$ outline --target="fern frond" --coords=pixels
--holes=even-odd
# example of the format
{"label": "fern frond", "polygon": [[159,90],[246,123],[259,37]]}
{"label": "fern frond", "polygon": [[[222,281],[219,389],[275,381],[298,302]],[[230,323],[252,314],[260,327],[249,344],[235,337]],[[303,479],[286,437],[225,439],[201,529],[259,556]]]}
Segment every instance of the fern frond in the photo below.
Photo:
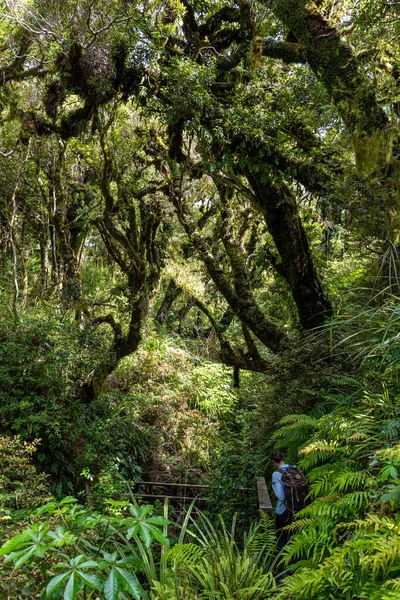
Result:
{"label": "fern frond", "polygon": [[289,525],[285,527],[285,530],[291,533],[295,533],[301,531],[302,531],[312,523],[312,519],[308,518],[305,518],[301,519],[296,519]]}
{"label": "fern frond", "polygon": [[201,562],[206,556],[206,550],[202,547],[193,543],[187,543],[183,544],[176,544],[163,555],[166,560],[173,560],[182,566],[194,566]]}
{"label": "fern frond", "polygon": [[291,414],[287,415],[280,420],[280,425],[285,426],[283,425],[288,425],[297,424],[300,426],[315,427],[319,422],[314,418],[308,415],[302,414]]}
{"label": "fern frond", "polygon": [[357,519],[355,522],[355,528],[360,529],[372,530],[376,532],[380,532],[395,533],[400,535],[400,522],[396,522],[393,518],[387,517],[385,516],[381,517],[378,515],[373,513],[369,513],[363,520]]}
{"label": "fern frond", "polygon": [[393,591],[400,592],[400,576],[399,578],[391,579],[385,582],[383,586],[385,588],[389,588],[389,587],[393,589]]}
{"label": "fern frond", "polygon": [[336,451],[338,444],[334,441],[321,440],[317,441],[311,443],[304,448],[300,450],[299,454],[305,456],[311,455],[317,453],[325,453],[329,454]]}
{"label": "fern frond", "polygon": [[261,511],[260,516],[260,520],[255,530],[251,530],[248,539],[245,540],[245,547],[249,547],[250,555],[259,554],[271,555],[276,549],[276,536],[273,519],[266,513]]}
{"label": "fern frond", "polygon": [[390,568],[397,562],[397,567],[400,568],[400,537],[397,535],[385,538],[383,536],[375,541],[374,552],[373,556],[368,556],[361,559],[362,568],[368,572],[372,571],[374,576],[383,575],[390,572]]}

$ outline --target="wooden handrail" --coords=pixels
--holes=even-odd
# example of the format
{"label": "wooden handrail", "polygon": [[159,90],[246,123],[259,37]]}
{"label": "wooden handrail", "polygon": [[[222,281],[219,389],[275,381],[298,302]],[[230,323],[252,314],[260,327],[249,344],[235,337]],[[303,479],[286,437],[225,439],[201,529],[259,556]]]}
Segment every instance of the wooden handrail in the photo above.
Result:
{"label": "wooden handrail", "polygon": [[138,494],[141,498],[158,499],[163,499],[167,498],[170,500],[179,501],[183,503],[189,503],[193,501],[198,502],[206,502],[209,500],[206,498],[198,497],[178,496],[160,495],[150,494],[146,494],[138,493]]}
{"label": "wooden handrail", "polygon": [[[141,481],[137,481],[132,483],[135,485],[143,485],[165,487],[178,487],[182,488],[183,487],[187,488],[200,489],[224,489],[220,486],[212,486],[201,484],[196,484],[169,482],[161,482]],[[254,492],[253,488],[238,487],[237,489],[241,491]]]}
{"label": "wooden handrail", "polygon": [[[135,495],[147,500],[160,500],[167,498],[173,502],[177,502],[184,504],[192,502],[207,503],[209,499],[203,495],[207,490],[224,489],[222,486],[210,486],[202,484],[194,484],[171,482],[137,481],[133,483],[136,489]],[[268,512],[272,512],[272,508],[264,478],[257,478],[257,487],[259,499],[259,508]],[[171,488],[168,494],[156,493],[150,493],[153,487],[164,488]],[[237,490],[247,493],[254,493],[256,488],[250,488],[238,487]],[[141,492],[140,486],[149,488]],[[175,495],[173,490],[177,490],[179,495]],[[263,500],[261,500],[261,492],[263,495]],[[202,492],[202,498],[198,495]]]}

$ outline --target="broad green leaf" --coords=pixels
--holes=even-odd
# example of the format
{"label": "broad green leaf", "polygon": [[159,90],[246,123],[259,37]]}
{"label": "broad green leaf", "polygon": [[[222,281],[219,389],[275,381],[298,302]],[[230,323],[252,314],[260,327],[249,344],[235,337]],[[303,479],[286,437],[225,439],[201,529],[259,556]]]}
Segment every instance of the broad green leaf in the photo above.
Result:
{"label": "broad green leaf", "polygon": [[94,575],[86,573],[80,570],[76,572],[79,576],[82,581],[87,585],[92,588],[100,590],[102,588],[103,584],[103,578],[97,575]]}
{"label": "broad green leaf", "polygon": [[118,566],[129,565],[133,565],[140,566],[144,563],[140,557],[132,555],[133,556],[128,556],[118,560],[117,564]]}
{"label": "broad green leaf", "polygon": [[158,528],[154,527],[149,528],[149,532],[151,535],[153,539],[154,539],[163,545],[169,547],[169,541],[168,539]]}
{"label": "broad green leaf", "polygon": [[33,546],[25,553],[15,562],[15,569],[19,568],[25,563],[33,556],[35,555],[36,548]]}
{"label": "broad green leaf", "polygon": [[136,576],[132,573],[120,568],[121,567],[116,567],[115,569],[118,573],[120,580],[123,581],[123,586],[124,590],[130,593],[138,600],[142,597],[143,590]]}
{"label": "broad green leaf", "polygon": [[49,594],[53,592],[69,575],[71,573],[67,572],[58,575],[52,578],[49,582],[46,588],[46,592]]}
{"label": "broad green leaf", "polygon": [[66,586],[64,593],[64,600],[75,600],[81,588],[81,583],[75,571],[74,570],[71,574]]}
{"label": "broad green leaf", "polygon": [[11,552],[26,545],[26,542],[30,539],[26,531],[20,535],[12,537],[7,541],[0,547],[0,557]]}
{"label": "broad green leaf", "polygon": [[127,538],[128,540],[138,533],[140,528],[139,524],[135,524],[134,526],[130,527],[127,531]]}
{"label": "broad green leaf", "polygon": [[82,563],[79,563],[79,567],[82,568],[97,568],[99,567],[99,563],[97,561],[89,560]]}
{"label": "broad green leaf", "polygon": [[40,516],[46,513],[50,513],[55,510],[58,506],[58,502],[52,501],[40,507],[35,511],[34,512],[35,515]]}
{"label": "broad green leaf", "polygon": [[161,525],[161,526],[170,524],[170,521],[167,519],[161,516],[153,516],[146,519],[146,523],[152,524],[155,525]]}
{"label": "broad green leaf", "polygon": [[61,506],[69,504],[75,504],[79,501],[77,499],[71,496],[66,496],[68,497],[63,498],[59,503]]}
{"label": "broad green leaf", "polygon": [[105,502],[106,503],[116,507],[126,507],[130,506],[130,503],[125,501],[119,501],[111,499],[106,499]]}
{"label": "broad green leaf", "polygon": [[115,568],[112,568],[106,581],[104,585],[104,589],[103,589],[106,600],[118,600],[118,595],[122,587],[122,584],[120,580],[117,572]]}

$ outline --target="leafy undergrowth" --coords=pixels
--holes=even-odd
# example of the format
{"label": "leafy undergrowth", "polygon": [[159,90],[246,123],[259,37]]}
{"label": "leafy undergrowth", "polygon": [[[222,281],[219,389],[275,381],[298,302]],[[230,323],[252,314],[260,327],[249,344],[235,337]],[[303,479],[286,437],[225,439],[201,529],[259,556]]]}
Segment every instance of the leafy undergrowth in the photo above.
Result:
{"label": "leafy undergrowth", "polygon": [[284,579],[283,587],[277,596],[281,600],[292,598],[299,600],[325,600],[330,597],[339,600],[389,600],[400,597],[400,516],[398,509],[400,502],[400,447],[398,443],[400,430],[400,399],[384,386],[382,393],[368,393],[360,389],[353,395],[337,396],[310,415],[295,415],[286,417],[276,435],[277,444],[291,452],[299,448],[299,465],[306,470],[310,483],[311,502],[298,514],[290,527],[293,535],[284,555],[284,565],[293,573]]}
{"label": "leafy undergrowth", "polygon": [[[97,496],[113,495],[113,466],[129,480],[143,477],[152,481],[185,481],[189,483],[202,483],[208,480],[211,461],[221,443],[220,424],[232,415],[237,404],[237,396],[231,387],[231,373],[222,365],[201,359],[171,336],[161,336],[149,335],[135,354],[124,360],[108,381],[108,390],[99,398],[99,402],[107,402],[113,411],[107,426],[114,451],[113,464],[105,466],[98,480],[102,487]],[[87,465],[83,465],[90,480],[92,462],[89,455]],[[115,489],[117,496],[121,490]]]}
{"label": "leafy undergrowth", "polygon": [[[275,540],[270,519],[265,517],[253,527],[240,546],[235,540],[234,524],[229,531],[222,520],[217,530],[203,515],[197,522],[188,512],[183,526],[179,527],[168,520],[168,506],[164,505],[164,516],[155,514],[152,506],[110,501],[108,511],[102,514],[78,504],[74,498],[68,497],[59,502],[51,501],[36,511],[30,524],[0,547],[0,556],[5,557],[0,567],[3,589],[9,598],[29,597],[56,600],[62,597],[66,600],[90,599],[115,600],[134,598],[138,600],[193,600],[199,599],[266,600],[276,587],[271,570],[275,548]],[[172,544],[168,535],[169,529],[178,531]]]}

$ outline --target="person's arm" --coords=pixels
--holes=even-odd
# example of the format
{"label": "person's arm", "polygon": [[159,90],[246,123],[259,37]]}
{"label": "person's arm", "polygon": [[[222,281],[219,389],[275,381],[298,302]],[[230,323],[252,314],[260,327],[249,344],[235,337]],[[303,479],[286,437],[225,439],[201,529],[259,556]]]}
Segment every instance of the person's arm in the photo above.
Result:
{"label": "person's arm", "polygon": [[284,487],[281,481],[281,475],[282,474],[277,471],[275,471],[272,476],[272,486],[274,493],[278,499],[279,500],[284,502],[286,500],[285,495]]}

